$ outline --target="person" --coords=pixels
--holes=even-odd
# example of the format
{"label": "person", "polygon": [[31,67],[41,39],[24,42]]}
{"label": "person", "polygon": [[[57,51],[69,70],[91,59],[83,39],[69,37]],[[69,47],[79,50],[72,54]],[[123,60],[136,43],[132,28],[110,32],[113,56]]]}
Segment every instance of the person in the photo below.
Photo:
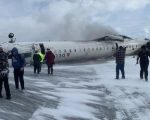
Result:
{"label": "person", "polygon": [[144,44],[141,48],[141,49],[138,54],[137,61],[137,65],[140,61],[140,69],[141,67],[140,74],[140,78],[143,79],[143,75],[144,73],[145,81],[148,81],[148,73],[149,59],[148,57],[150,57],[150,54],[148,50],[146,50],[146,46]]}
{"label": "person", "polygon": [[2,90],[3,84],[4,82],[4,86],[6,94],[6,99],[10,100],[11,98],[10,90],[9,85],[8,79],[9,67],[8,69],[9,66],[8,61],[8,57],[6,53],[4,52],[2,47],[0,47],[0,98],[4,97],[2,95]]}
{"label": "person", "polygon": [[24,56],[18,53],[18,50],[15,46],[11,51],[12,65],[14,69],[14,75],[15,85],[16,89],[19,89],[19,83],[20,81],[21,89],[24,90],[24,72],[25,60]]}
{"label": "person", "polygon": [[119,79],[119,70],[120,70],[122,75],[122,79],[125,79],[125,73],[124,69],[125,61],[125,57],[126,47],[124,48],[123,46],[119,46],[119,48],[117,49],[115,54],[114,55],[116,58],[116,79]]}
{"label": "person", "polygon": [[39,72],[41,72],[42,65],[45,57],[46,56],[39,51],[38,53],[42,59],[41,59],[40,63]]}
{"label": "person", "polygon": [[55,56],[49,48],[48,48],[46,53],[45,58],[48,69],[48,74],[50,74],[50,71],[53,76],[53,65],[56,63],[54,62]]}
{"label": "person", "polygon": [[37,70],[38,75],[40,71],[41,61],[42,59],[40,55],[39,55],[37,50],[36,49],[34,56],[33,54],[33,60],[34,68],[34,72],[35,74]]}

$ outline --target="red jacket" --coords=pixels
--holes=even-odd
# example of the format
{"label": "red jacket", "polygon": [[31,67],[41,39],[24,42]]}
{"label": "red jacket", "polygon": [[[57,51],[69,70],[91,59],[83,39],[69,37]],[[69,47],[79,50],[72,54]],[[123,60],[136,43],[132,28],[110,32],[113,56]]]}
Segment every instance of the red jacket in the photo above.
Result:
{"label": "red jacket", "polygon": [[45,57],[46,63],[49,64],[55,64],[55,61],[54,63],[55,56],[51,51],[47,51]]}

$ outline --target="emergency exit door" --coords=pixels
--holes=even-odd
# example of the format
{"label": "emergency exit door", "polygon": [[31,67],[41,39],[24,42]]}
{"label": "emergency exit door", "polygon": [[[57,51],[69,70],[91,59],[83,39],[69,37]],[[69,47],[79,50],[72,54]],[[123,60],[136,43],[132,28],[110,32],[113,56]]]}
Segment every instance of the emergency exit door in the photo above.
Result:
{"label": "emergency exit door", "polygon": [[39,44],[40,48],[42,54],[45,54],[45,48],[43,43],[41,43]]}

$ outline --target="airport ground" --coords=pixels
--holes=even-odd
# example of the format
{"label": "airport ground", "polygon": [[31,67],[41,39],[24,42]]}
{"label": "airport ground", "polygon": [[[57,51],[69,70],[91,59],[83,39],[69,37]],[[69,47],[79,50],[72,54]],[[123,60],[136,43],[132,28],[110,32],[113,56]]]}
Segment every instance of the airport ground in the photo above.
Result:
{"label": "airport ground", "polygon": [[[139,65],[136,65],[136,59],[132,57],[127,57],[126,60],[125,70],[126,72],[126,79],[115,80],[115,60],[109,60],[105,62],[97,62],[91,61],[86,64],[60,65],[54,65],[54,75],[47,75],[46,69],[47,68],[43,66],[42,72],[38,75],[33,75],[33,67],[25,67],[25,91],[15,90],[13,76],[13,71],[10,67],[10,78],[9,78],[12,97],[10,101],[4,98],[0,99],[0,120],[150,120],[150,81],[146,82],[139,79]],[[3,94],[5,95],[4,89]]]}

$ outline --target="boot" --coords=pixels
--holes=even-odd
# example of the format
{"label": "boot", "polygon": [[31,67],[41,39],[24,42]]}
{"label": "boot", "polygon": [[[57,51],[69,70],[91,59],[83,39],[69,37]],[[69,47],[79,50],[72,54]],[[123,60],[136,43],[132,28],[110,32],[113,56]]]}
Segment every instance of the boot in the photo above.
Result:
{"label": "boot", "polygon": [[0,93],[0,98],[4,98],[3,97]]}
{"label": "boot", "polygon": [[9,100],[11,99],[11,96],[7,96],[6,99]]}

